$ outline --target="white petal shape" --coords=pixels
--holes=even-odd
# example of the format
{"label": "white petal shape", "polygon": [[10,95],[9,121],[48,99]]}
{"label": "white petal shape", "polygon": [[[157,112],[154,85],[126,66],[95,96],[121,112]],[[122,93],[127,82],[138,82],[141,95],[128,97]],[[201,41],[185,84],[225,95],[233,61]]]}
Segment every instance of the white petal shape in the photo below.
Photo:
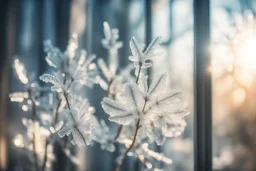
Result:
{"label": "white petal shape", "polygon": [[39,77],[39,79],[47,83],[49,83],[53,84],[52,88],[51,89],[52,91],[56,91],[59,92],[64,91],[64,86],[61,82],[56,76],[49,74],[43,74],[43,75]]}
{"label": "white petal shape", "polygon": [[136,39],[134,38],[136,37],[132,37],[131,41],[130,42],[130,48],[134,58],[136,61],[140,61],[143,57],[143,56],[142,49],[143,51],[142,47],[139,46]]}
{"label": "white petal shape", "polygon": [[132,106],[129,106],[132,108],[137,110],[138,111],[142,111],[143,106],[144,102],[143,94],[140,91],[137,86],[137,85],[132,84],[128,84],[126,85],[125,94],[128,99],[130,99]]}
{"label": "white petal shape", "polygon": [[118,102],[105,97],[101,103],[103,108],[105,112],[109,114],[111,116],[115,116],[119,114],[120,113],[125,113],[127,111],[123,104],[122,104]]}
{"label": "white petal shape", "polygon": [[162,38],[158,37],[156,38],[151,42],[147,48],[144,53],[146,56],[149,55],[153,54],[155,50],[155,48],[161,43],[161,39]]}
{"label": "white petal shape", "polygon": [[126,112],[128,113],[124,113],[119,115],[114,116],[110,116],[109,119],[110,121],[115,122],[122,125],[128,125],[135,122],[133,121],[139,117],[137,116],[132,113]]}
{"label": "white petal shape", "polygon": [[153,80],[150,86],[149,91],[149,95],[151,96],[155,96],[160,94],[163,93],[164,89],[165,91],[166,84],[167,74],[165,73],[163,74],[159,77],[158,78]]}

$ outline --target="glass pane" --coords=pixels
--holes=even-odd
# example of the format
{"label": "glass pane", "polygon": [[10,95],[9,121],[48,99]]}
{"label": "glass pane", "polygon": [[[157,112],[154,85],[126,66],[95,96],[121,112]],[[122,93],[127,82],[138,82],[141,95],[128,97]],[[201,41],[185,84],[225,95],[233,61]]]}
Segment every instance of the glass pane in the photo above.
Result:
{"label": "glass pane", "polygon": [[[36,170],[70,170],[109,171],[120,165],[120,170],[158,170],[193,171],[193,0],[161,0],[157,1],[127,0],[46,0],[42,1],[24,0],[16,1],[8,4],[8,23],[8,61],[10,73],[5,73],[9,80],[3,83],[8,86],[9,96],[2,99],[8,99],[4,115],[8,126],[8,137],[3,137],[7,145],[3,142],[0,134],[0,157],[4,156],[4,160],[0,159],[0,171],[3,166],[9,171]],[[161,46],[147,50],[143,48],[144,44],[148,46],[158,36],[161,36]],[[89,57],[93,54],[97,55],[92,64]],[[1,150],[7,146],[8,158]],[[147,58],[152,58],[152,68],[148,61]],[[164,54],[154,53],[157,48]],[[44,72],[53,74],[40,77]],[[76,146],[86,146],[81,149]],[[144,84],[152,85],[147,88]],[[91,145],[87,146],[91,138]],[[167,76],[162,73],[168,72]]]}
{"label": "glass pane", "polygon": [[245,1],[234,0],[230,1],[212,0],[211,15],[212,45],[211,49],[212,55],[213,93],[213,169],[225,171],[256,170],[255,157],[255,136],[256,127],[255,112],[256,110],[254,102],[255,96],[255,58],[255,44],[256,38],[255,31],[255,1],[251,0]]}
{"label": "glass pane", "polygon": [[[162,37],[162,47],[164,51],[164,55],[160,58],[154,59],[156,73],[164,70],[168,71],[170,79],[169,87],[175,89],[180,89],[184,93],[184,97],[186,100],[187,105],[191,113],[185,117],[186,125],[184,133],[180,136],[176,138],[169,139],[165,145],[159,149],[173,159],[173,164],[168,167],[167,170],[180,171],[180,170],[189,171],[193,171],[193,97],[193,27],[193,0],[163,0],[161,1],[155,1],[153,5],[153,17],[152,21],[153,29],[153,37],[160,36]],[[186,20],[186,22],[182,21]]]}

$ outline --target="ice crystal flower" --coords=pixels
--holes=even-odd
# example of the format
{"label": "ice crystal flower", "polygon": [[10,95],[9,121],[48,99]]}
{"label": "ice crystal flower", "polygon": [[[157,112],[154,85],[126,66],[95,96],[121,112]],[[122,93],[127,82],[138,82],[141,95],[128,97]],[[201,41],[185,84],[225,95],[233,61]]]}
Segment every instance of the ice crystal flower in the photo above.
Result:
{"label": "ice crystal flower", "polygon": [[129,84],[126,86],[126,90],[123,96],[125,96],[117,101],[115,101],[109,98],[104,98],[102,102],[102,106],[106,113],[110,115],[109,120],[117,123],[123,125],[128,125],[132,123],[137,119],[140,118],[142,125],[147,131],[147,136],[151,139],[155,139],[158,145],[163,143],[166,137],[174,136],[168,132],[172,129],[171,124],[175,123],[176,119],[181,118],[188,114],[188,111],[184,109],[183,102],[179,96],[181,92],[166,94],[165,90],[166,80],[166,74],[162,74],[158,79],[153,80],[149,88],[148,87],[145,81],[141,81],[145,84],[139,87],[143,87],[143,90],[134,84]]}
{"label": "ice crystal flower", "polygon": [[65,86],[64,85],[58,76],[53,75],[49,74],[43,74],[43,75],[39,77],[39,79],[47,83],[51,83],[53,86],[51,88],[52,91],[61,92],[65,92],[66,90]]}
{"label": "ice crystal flower", "polygon": [[102,102],[102,106],[106,113],[110,115],[109,120],[118,123],[122,125],[128,125],[132,123],[135,119],[139,118],[140,115],[142,111],[143,105],[143,99],[138,89],[135,85],[131,84],[126,85],[126,89],[124,97],[122,97],[126,100],[120,102],[112,100],[113,99],[108,98],[104,98]]}
{"label": "ice crystal flower", "polygon": [[[108,50],[108,59],[106,63],[103,59],[98,59],[97,63],[99,70],[103,73],[99,75],[96,65],[93,61],[96,57],[87,55],[85,50],[79,48],[77,35],[73,34],[68,44],[67,49],[63,52],[49,41],[44,41],[44,49],[47,54],[46,61],[53,69],[50,73],[45,73],[39,77],[42,81],[51,85],[51,87],[42,87],[28,76],[27,72],[23,64],[17,59],[14,60],[14,68],[17,76],[25,88],[24,92],[21,91],[10,94],[10,100],[21,104],[24,111],[31,112],[31,119],[21,119],[27,129],[26,136],[19,134],[15,137],[13,143],[19,148],[29,151],[29,157],[34,164],[34,168],[39,169],[40,164],[43,171],[47,169],[54,159],[52,144],[64,142],[56,138],[67,136],[72,136],[71,144],[81,147],[90,145],[94,142],[99,143],[102,149],[111,152],[116,150],[115,143],[121,144],[125,147],[120,150],[125,152],[118,160],[118,164],[115,169],[117,171],[127,155],[136,157],[145,165],[148,170],[153,169],[157,170],[160,163],[171,164],[172,160],[159,153],[153,151],[148,148],[150,143],[155,142],[159,145],[163,144],[168,137],[178,137],[184,130],[186,123],[183,117],[189,113],[184,106],[181,91],[167,91],[167,74],[165,73],[154,79],[149,84],[148,77],[142,70],[152,66],[152,58],[161,54],[157,49],[159,45],[160,41],[159,37],[153,40],[146,49],[144,44],[138,43],[134,37],[130,40],[130,47],[133,55],[128,58],[134,63],[121,69],[119,65],[118,56],[118,49],[122,47],[122,43],[119,39],[118,29],[111,29],[107,22],[103,22],[105,39],[102,39],[102,45]],[[97,83],[109,94],[101,102],[103,109],[109,116],[110,121],[120,125],[114,134],[104,120],[100,120],[94,115],[95,109],[90,104],[87,98],[84,97],[83,90],[86,86],[90,87]],[[71,153],[71,149],[67,146],[62,145],[63,151],[69,159],[75,163],[79,163],[78,159]],[[132,76],[131,71],[135,68],[135,77]]]}
{"label": "ice crystal flower", "polygon": [[59,130],[58,134],[61,138],[65,136],[65,135],[69,136],[68,135],[72,134],[73,138],[73,140],[71,141],[73,145],[78,145],[78,147],[80,147],[91,144],[90,143],[92,138],[92,130],[93,126],[91,120],[91,116],[93,111],[86,99],[82,99],[78,97],[71,97],[72,100],[70,102],[70,108],[63,110],[61,114],[63,118],[62,117],[63,124],[62,128]]}
{"label": "ice crystal flower", "polygon": [[133,56],[130,56],[129,59],[130,60],[133,62],[134,62],[135,72],[136,76],[140,71],[141,69],[148,68],[152,66],[152,64],[150,61],[152,58],[158,56],[162,54],[162,52],[157,52],[157,47],[159,46],[160,42],[160,37],[158,37],[152,41],[145,51],[145,44],[139,43],[137,41],[133,36],[130,42],[130,48]]}
{"label": "ice crystal flower", "polygon": [[[54,47],[50,41],[46,41],[44,44],[45,48],[45,52],[47,53],[46,60],[49,65],[57,69],[57,73],[59,73],[54,75],[57,77],[56,75],[60,75],[63,76],[64,74],[65,79],[68,79],[67,82],[70,82],[70,80],[74,83],[80,83],[81,85],[85,85],[90,87],[94,84],[96,83],[97,73],[97,69],[95,63],[91,62],[95,59],[95,55],[92,55],[87,57],[86,51],[84,50],[78,50],[78,44],[76,35],[72,35],[74,36],[70,39],[66,52],[61,52],[58,48]],[[56,81],[54,82],[58,81],[54,78]],[[51,80],[53,79],[52,77]]]}

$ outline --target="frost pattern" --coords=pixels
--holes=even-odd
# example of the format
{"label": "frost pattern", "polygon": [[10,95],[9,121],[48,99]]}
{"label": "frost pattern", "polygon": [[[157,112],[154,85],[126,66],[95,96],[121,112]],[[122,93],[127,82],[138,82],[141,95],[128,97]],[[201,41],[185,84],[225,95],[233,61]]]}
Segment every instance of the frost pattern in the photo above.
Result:
{"label": "frost pattern", "polygon": [[186,124],[181,122],[181,119],[189,113],[184,107],[184,103],[181,98],[181,92],[169,93],[167,95],[165,90],[166,84],[166,80],[167,74],[163,74],[151,82],[149,90],[146,81],[140,81],[141,84],[145,84],[139,87],[145,87],[142,91],[136,84],[127,84],[123,97],[115,101],[109,98],[104,98],[102,102],[102,106],[105,112],[110,115],[109,120],[115,122],[122,125],[128,125],[135,122],[135,120],[139,118],[142,124],[141,127],[146,130],[146,133],[149,139],[155,140],[158,145],[162,145],[167,137],[175,137],[179,134],[183,132]]}
{"label": "frost pattern", "polygon": [[[61,119],[65,122],[64,123],[63,127],[59,130],[58,134],[61,138],[65,136],[65,135],[69,136],[68,135],[72,134],[73,140],[71,141],[73,145],[78,145],[78,147],[82,147],[90,144],[92,138],[91,136],[92,126],[93,126],[90,120],[92,113],[91,109],[90,111],[90,106],[86,100],[80,99],[79,98],[70,103],[70,106],[75,106],[70,109],[63,110],[62,112],[63,118]],[[77,103],[81,106],[80,107],[76,107]],[[78,103],[78,99],[82,102]],[[74,98],[76,97],[72,97],[70,98]]]}
{"label": "frost pattern", "polygon": [[[46,84],[39,84],[35,80],[26,70],[23,64],[16,57],[13,63],[14,70],[20,82],[24,85],[22,90],[9,94],[10,100],[18,103],[24,112],[30,113],[29,118],[22,118],[22,122],[26,129],[26,135],[19,134],[15,135],[13,142],[16,147],[25,151],[33,165],[31,169],[44,171],[50,169],[51,164],[56,157],[52,149],[53,144],[59,144],[63,152],[73,163],[78,164],[82,161],[72,154],[72,147],[68,144],[73,144],[75,146],[82,147],[96,143],[100,144],[101,149],[113,152],[117,149],[116,144],[120,144],[122,154],[117,158],[117,162],[114,170],[118,171],[127,156],[131,156],[136,158],[144,164],[146,170],[161,170],[160,166],[164,166],[164,164],[171,164],[172,160],[163,154],[156,152],[149,148],[151,143],[162,145],[168,138],[180,136],[184,130],[186,125],[184,118],[189,112],[184,105],[184,100],[180,91],[174,90],[169,90],[167,83],[168,74],[164,73],[153,79],[149,82],[150,75],[146,75],[143,69],[151,67],[153,64],[151,60],[156,57],[162,54],[158,49],[160,42],[159,36],[151,42],[147,47],[132,37],[130,45],[132,55],[128,59],[133,62],[120,69],[118,50],[124,45],[119,39],[119,33],[117,28],[112,29],[107,22],[103,22],[104,37],[102,40],[102,45],[108,52],[107,58],[103,59],[97,59],[95,64],[96,56],[88,54],[85,50],[79,47],[77,34],[73,34],[68,43],[66,50],[63,52],[49,41],[44,41],[44,50],[46,54],[46,62],[52,69],[49,73],[45,73],[38,78]],[[88,87],[90,88],[97,83],[107,93],[101,103],[103,109],[108,116],[113,125],[108,125],[106,121],[97,118],[95,109],[90,104],[84,93]],[[131,73],[135,70],[135,74]]]}
{"label": "frost pattern", "polygon": [[[148,149],[148,144],[141,145],[142,142],[147,141],[150,143],[154,142],[158,145],[162,145],[168,137],[176,137],[182,134],[185,128],[186,124],[183,117],[189,114],[184,105],[185,104],[180,91],[172,90],[171,92],[167,88],[167,73],[162,74],[154,79],[149,85],[147,79],[149,76],[144,74],[143,69],[151,67],[152,65],[151,59],[163,54],[157,50],[160,43],[160,38],[158,37],[151,42],[146,49],[145,45],[137,42],[137,40],[133,37],[130,42],[130,46],[132,54],[129,58],[133,63],[135,70],[135,78],[130,78],[125,84],[125,89],[121,91],[118,97],[114,96],[104,97],[101,103],[104,110],[109,116],[109,120],[120,125],[121,130],[117,139],[117,141],[126,147],[122,155],[118,158],[115,170],[119,170],[120,165],[122,164],[126,156],[130,155],[132,149],[134,148],[136,152],[135,156],[142,162],[143,162],[148,169],[157,168],[154,164],[153,160],[155,160],[168,164],[172,163],[171,159],[167,158],[160,154]],[[104,61],[98,61],[98,64],[109,82],[111,81],[115,74],[111,73],[111,72]],[[107,83],[103,85],[107,87]]]}
{"label": "frost pattern", "polygon": [[64,92],[65,90],[64,86],[58,77],[50,74],[44,74],[38,78],[41,78],[39,79],[47,83],[50,83],[54,85],[51,87],[52,92],[53,91],[60,92]]}
{"label": "frost pattern", "polygon": [[136,76],[140,71],[141,69],[148,68],[152,66],[152,64],[150,61],[152,58],[157,56],[162,55],[162,52],[157,52],[157,48],[159,45],[161,41],[160,42],[160,37],[158,37],[151,42],[149,46],[145,49],[145,44],[139,43],[137,41],[133,36],[130,42],[130,43],[130,45],[131,51],[133,56],[130,56],[129,59],[130,61],[134,62],[135,72]]}

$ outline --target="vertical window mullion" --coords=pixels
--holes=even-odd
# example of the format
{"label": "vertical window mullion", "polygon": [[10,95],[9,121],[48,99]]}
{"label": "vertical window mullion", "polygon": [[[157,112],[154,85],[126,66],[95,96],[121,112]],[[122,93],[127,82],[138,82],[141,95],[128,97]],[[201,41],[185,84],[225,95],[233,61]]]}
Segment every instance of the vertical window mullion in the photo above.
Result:
{"label": "vertical window mullion", "polygon": [[210,4],[210,0],[194,0],[194,94],[195,111],[194,114],[194,161],[194,171],[208,171],[212,170],[212,118],[211,95],[211,75],[209,71],[210,61],[209,47],[210,37],[210,17],[209,12]]}
{"label": "vertical window mullion", "polygon": [[152,39],[152,0],[146,0],[145,3],[145,42],[147,46],[151,41]]}

